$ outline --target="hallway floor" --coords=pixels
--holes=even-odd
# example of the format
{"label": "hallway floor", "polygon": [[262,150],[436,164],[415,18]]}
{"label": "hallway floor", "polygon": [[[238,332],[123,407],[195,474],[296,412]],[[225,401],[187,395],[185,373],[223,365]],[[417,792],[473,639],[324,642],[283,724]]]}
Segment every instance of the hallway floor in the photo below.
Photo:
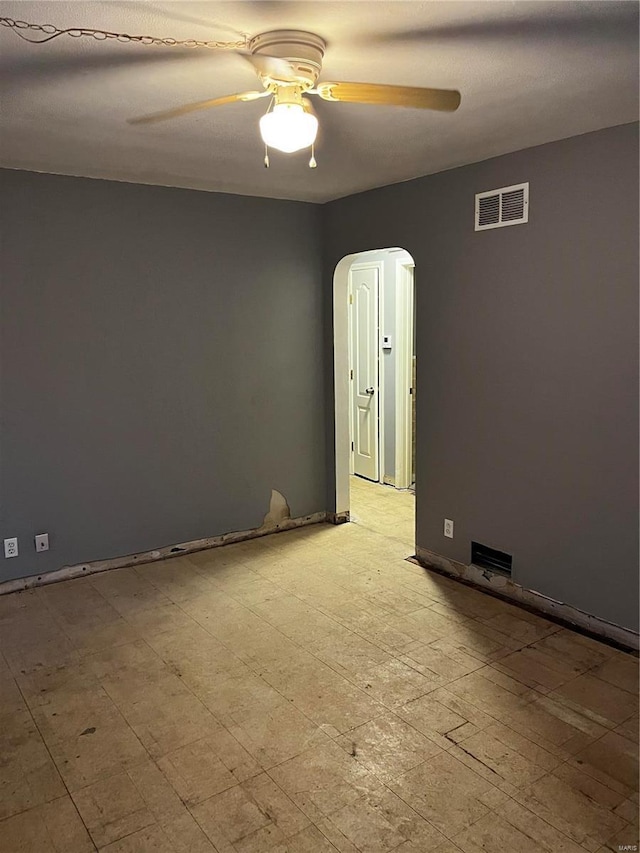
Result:
{"label": "hallway floor", "polygon": [[411,495],[355,483],[353,524],[315,526],[148,565],[113,571],[0,598],[0,850],[7,853],[152,853],[498,853],[602,853],[638,843],[638,666],[633,657],[406,562],[413,549]]}
{"label": "hallway floor", "polygon": [[397,541],[407,556],[415,554],[415,493],[408,490],[398,490],[390,486],[372,482],[357,476],[351,476],[350,482],[351,520],[370,531]]}

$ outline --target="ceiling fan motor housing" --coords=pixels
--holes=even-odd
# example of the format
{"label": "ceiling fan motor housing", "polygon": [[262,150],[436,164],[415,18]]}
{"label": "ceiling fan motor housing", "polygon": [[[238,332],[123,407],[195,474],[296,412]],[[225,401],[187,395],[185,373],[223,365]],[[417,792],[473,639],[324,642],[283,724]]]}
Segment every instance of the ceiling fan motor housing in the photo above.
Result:
{"label": "ceiling fan motor housing", "polygon": [[[318,35],[302,31],[292,30],[276,30],[257,35],[250,40],[249,49],[252,54],[271,56],[286,60],[290,64],[294,80],[305,90],[313,87],[320,73],[326,45],[325,41]],[[279,82],[268,74],[260,73],[260,77],[267,86],[272,82]]]}

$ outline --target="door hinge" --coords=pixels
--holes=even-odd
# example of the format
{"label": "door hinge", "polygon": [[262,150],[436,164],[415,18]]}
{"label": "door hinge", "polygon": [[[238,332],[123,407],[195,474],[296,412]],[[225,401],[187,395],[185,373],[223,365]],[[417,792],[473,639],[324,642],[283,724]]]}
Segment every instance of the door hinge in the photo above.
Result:
{"label": "door hinge", "polygon": [[413,389],[411,386],[409,389],[409,394],[412,395],[413,393]]}
{"label": "door hinge", "polygon": [[353,304],[353,294],[349,294],[349,304]]}
{"label": "door hinge", "polygon": [[354,451],[354,443],[352,440],[351,445],[351,450]]}
{"label": "door hinge", "polygon": [[350,373],[350,378],[352,381],[354,377],[353,375],[353,371],[351,368]]}

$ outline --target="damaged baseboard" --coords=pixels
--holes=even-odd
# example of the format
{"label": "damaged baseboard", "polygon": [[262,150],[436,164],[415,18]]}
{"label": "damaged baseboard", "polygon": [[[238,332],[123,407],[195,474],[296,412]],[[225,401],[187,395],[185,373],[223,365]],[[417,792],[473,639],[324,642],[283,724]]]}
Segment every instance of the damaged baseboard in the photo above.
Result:
{"label": "damaged baseboard", "polygon": [[302,517],[292,518],[284,514],[289,510],[281,506],[280,495],[275,491],[272,496],[271,506],[261,527],[243,531],[232,532],[218,536],[194,540],[153,550],[125,556],[67,566],[50,572],[29,576],[0,583],[0,595],[110,570],[144,564],[223,546],[327,521],[327,513],[323,511]]}
{"label": "damaged baseboard", "polygon": [[328,511],[326,519],[329,523],[336,525],[350,522],[350,511],[341,512],[341,513],[329,512]]}
{"label": "damaged baseboard", "polygon": [[510,578],[473,565],[464,564],[441,556],[425,548],[416,547],[416,556],[419,563],[429,569],[433,569],[488,593],[523,606],[544,616],[548,616],[563,624],[580,629],[593,636],[605,639],[625,648],[638,651],[640,644],[640,637],[636,632],[614,624],[517,584]]}

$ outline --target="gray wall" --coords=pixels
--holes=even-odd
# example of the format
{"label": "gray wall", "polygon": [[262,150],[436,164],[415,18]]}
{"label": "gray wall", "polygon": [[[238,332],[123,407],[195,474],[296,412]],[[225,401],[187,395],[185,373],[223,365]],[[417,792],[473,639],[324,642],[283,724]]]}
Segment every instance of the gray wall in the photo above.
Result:
{"label": "gray wall", "polygon": [[[344,255],[381,246],[401,245],[412,254],[416,264],[417,338],[417,545],[462,562],[469,562],[472,539],[513,554],[516,582],[628,628],[638,627],[638,125],[612,128],[336,201],[323,207],[325,260],[326,378],[329,424],[333,405],[331,292],[333,269]],[[474,233],[474,193],[524,181],[530,181],[530,222],[526,225]],[[333,433],[328,429],[329,507],[334,499]],[[442,537],[443,518],[455,520],[455,540]]]}
{"label": "gray wall", "polygon": [[[19,536],[20,557],[0,561],[0,581],[83,561],[106,558],[259,525],[268,509],[272,487],[284,493],[295,517],[326,508],[320,221],[320,207],[307,204],[0,170],[0,281],[1,451],[0,538]],[[32,536],[45,531],[51,535],[51,551],[35,555]]]}

